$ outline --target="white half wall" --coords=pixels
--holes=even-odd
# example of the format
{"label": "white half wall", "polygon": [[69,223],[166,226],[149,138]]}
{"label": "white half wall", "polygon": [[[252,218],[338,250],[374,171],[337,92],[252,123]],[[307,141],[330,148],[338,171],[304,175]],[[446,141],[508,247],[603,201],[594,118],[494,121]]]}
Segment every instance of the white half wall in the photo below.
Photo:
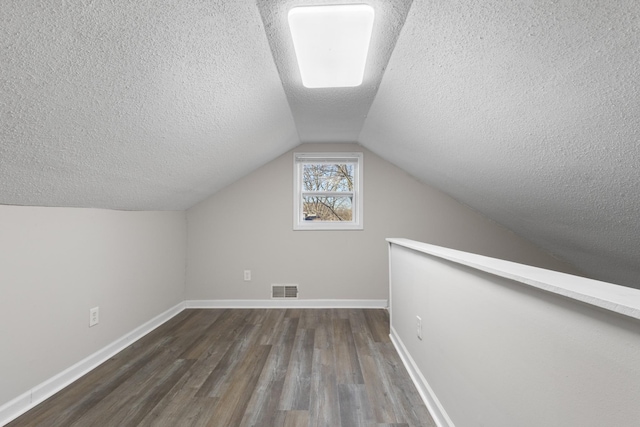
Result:
{"label": "white half wall", "polygon": [[[300,299],[386,299],[388,295],[388,270],[386,236],[404,237],[561,271],[576,272],[570,266],[556,259],[519,237],[429,186],[421,183],[397,167],[357,144],[323,144],[301,145],[216,193],[187,212],[189,239],[187,285],[187,300],[210,300],[269,299],[271,284],[299,284]],[[293,152],[343,151],[364,153],[364,231],[293,231]],[[246,268],[252,270],[252,281],[243,282],[243,272]]]}
{"label": "white half wall", "polygon": [[[70,208],[0,206],[0,406],[107,346],[156,316],[184,301],[184,279],[186,252],[186,221],[184,212],[133,212]],[[89,309],[99,305],[99,324],[89,329]]]}
{"label": "white half wall", "polygon": [[[561,426],[566,427],[637,426],[640,417],[640,291],[611,284],[523,266],[468,254],[458,254],[442,248],[426,253],[393,242],[390,247],[391,319],[392,337],[419,387],[426,396],[442,426],[474,427],[478,426],[505,427]],[[417,315],[422,319],[422,339],[417,338]]]}

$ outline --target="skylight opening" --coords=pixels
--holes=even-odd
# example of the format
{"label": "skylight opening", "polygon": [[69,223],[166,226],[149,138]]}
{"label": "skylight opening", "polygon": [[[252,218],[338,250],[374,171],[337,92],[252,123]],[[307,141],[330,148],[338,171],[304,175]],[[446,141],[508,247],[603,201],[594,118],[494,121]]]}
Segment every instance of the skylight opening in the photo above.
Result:
{"label": "skylight opening", "polygon": [[289,10],[288,19],[303,85],[308,88],[327,88],[354,87],[362,85],[375,14],[372,6],[361,4],[348,4],[346,5],[312,6],[296,7]]}

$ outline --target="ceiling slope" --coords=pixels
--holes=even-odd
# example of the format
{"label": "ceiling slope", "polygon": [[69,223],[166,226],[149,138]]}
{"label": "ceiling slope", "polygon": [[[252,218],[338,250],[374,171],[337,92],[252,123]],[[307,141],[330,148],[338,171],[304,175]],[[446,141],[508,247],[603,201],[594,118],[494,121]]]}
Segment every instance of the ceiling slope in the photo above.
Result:
{"label": "ceiling slope", "polygon": [[422,180],[429,183],[569,262],[594,278],[640,288],[640,83],[640,38],[639,21],[640,3],[634,0],[550,1],[414,1],[361,135],[360,143]]}
{"label": "ceiling slope", "polygon": [[54,2],[28,1],[0,1],[0,204],[92,207],[131,210],[166,210],[186,208],[300,143],[255,1],[191,1],[175,0]]}

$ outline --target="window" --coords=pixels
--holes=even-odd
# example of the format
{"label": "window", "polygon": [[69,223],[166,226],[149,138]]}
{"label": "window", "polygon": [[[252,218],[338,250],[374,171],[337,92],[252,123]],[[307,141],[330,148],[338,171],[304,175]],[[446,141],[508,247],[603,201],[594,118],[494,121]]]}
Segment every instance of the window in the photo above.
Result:
{"label": "window", "polygon": [[294,230],[363,230],[362,210],[362,153],[294,153]]}

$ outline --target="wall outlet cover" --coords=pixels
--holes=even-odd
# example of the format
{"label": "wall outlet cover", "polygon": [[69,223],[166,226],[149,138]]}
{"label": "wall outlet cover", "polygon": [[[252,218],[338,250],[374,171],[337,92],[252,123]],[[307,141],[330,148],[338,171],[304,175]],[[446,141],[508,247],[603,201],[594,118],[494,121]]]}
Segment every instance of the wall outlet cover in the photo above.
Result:
{"label": "wall outlet cover", "polygon": [[90,314],[89,327],[96,326],[99,322],[99,307],[95,307],[90,309]]}

